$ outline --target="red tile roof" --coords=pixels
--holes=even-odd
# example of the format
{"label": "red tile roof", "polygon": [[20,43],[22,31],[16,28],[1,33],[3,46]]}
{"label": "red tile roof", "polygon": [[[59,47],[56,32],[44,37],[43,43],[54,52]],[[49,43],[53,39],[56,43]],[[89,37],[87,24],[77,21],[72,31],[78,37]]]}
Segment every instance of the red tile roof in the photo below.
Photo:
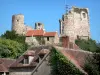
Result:
{"label": "red tile roof", "polygon": [[43,35],[46,36],[55,36],[56,34],[56,32],[47,32]]}
{"label": "red tile roof", "polygon": [[16,60],[5,58],[0,58],[0,72],[8,72],[9,66]]}
{"label": "red tile roof", "polygon": [[44,31],[42,29],[40,30],[31,30],[27,31],[26,36],[43,36]]}
{"label": "red tile roof", "polygon": [[56,32],[47,32],[43,31],[43,29],[39,30],[31,30],[27,31],[26,36],[55,36]]}
{"label": "red tile roof", "polygon": [[8,72],[8,69],[2,64],[0,64],[0,72]]}

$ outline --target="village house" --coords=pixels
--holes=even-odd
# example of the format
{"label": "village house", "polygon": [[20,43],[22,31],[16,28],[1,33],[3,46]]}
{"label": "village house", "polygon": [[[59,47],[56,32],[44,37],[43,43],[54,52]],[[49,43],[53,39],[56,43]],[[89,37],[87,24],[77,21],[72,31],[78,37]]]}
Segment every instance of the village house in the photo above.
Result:
{"label": "village house", "polygon": [[[50,72],[50,65],[49,67],[48,63],[49,65],[48,60],[50,52],[49,49],[44,48],[43,45],[42,47],[38,47],[31,49],[33,50],[28,50],[21,56],[17,59],[16,60],[15,62],[10,65],[9,71],[9,75],[40,75],[40,74],[44,75],[48,75]],[[44,68],[43,70],[41,69]],[[41,48],[43,47],[43,49]]]}
{"label": "village house", "polygon": [[37,44],[38,45],[40,41],[35,39],[38,37],[41,37],[42,42],[44,39],[44,44],[46,45],[50,44],[48,45],[53,44],[58,44],[59,42],[59,37],[57,32],[46,32],[42,29],[34,29],[36,30],[31,30],[27,31],[26,36],[26,41],[25,39],[26,43],[31,44],[35,44],[36,45]]}

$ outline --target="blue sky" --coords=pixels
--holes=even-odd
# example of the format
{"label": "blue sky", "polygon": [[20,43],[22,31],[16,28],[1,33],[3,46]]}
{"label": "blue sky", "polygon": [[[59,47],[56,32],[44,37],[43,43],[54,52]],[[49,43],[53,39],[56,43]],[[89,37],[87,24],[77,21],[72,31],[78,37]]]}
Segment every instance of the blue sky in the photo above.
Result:
{"label": "blue sky", "polygon": [[[65,0],[0,0],[0,35],[4,33],[7,30],[11,30],[11,23],[12,15],[17,14],[23,14],[25,18],[25,24],[29,25],[30,26],[34,27],[34,23],[36,22],[40,22],[44,23],[46,31],[59,31],[59,19],[63,17],[62,16],[65,12]],[[100,41],[100,0],[66,0],[66,4],[70,6],[85,7],[89,8],[90,24],[91,34],[91,38],[96,40],[99,41]]]}

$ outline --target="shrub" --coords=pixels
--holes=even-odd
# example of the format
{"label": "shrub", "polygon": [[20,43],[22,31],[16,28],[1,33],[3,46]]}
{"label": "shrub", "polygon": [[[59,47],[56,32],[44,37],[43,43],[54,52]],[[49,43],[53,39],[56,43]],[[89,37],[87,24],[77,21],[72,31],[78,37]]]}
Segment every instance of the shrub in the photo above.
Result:
{"label": "shrub", "polygon": [[77,39],[75,42],[80,48],[87,51],[96,52],[100,52],[100,47],[98,47],[96,41],[92,40],[93,39],[85,40],[81,39]]}

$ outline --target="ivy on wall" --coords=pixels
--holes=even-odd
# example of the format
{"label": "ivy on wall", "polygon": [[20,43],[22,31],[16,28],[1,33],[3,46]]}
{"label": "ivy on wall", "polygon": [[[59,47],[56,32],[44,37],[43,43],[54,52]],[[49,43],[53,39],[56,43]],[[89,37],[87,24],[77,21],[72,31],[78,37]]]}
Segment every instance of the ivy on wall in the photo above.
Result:
{"label": "ivy on wall", "polygon": [[52,48],[51,53],[50,64],[51,62],[51,67],[52,71],[51,69],[51,75],[85,75],[83,73],[78,70],[80,69],[78,69],[68,60],[67,59],[64,55],[61,54],[63,53],[61,53],[54,48]]}

